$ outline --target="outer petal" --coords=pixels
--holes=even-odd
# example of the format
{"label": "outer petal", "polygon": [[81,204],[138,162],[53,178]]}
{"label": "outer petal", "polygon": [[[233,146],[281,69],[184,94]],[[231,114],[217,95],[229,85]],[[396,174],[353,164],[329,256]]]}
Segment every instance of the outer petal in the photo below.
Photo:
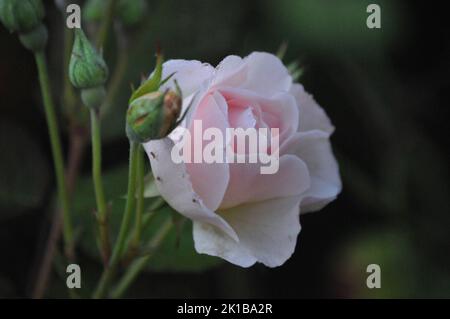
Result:
{"label": "outer petal", "polygon": [[163,79],[172,74],[174,74],[170,80],[161,87],[162,90],[175,87],[174,80],[177,80],[182,92],[184,98],[188,97],[199,89],[201,85],[208,81],[214,75],[214,69],[211,65],[195,60],[189,60],[176,59],[167,61],[163,65]]}
{"label": "outer petal", "polygon": [[153,173],[157,182],[157,186],[160,193],[170,206],[183,215],[193,220],[213,225],[220,229],[234,240],[238,240],[236,233],[225,220],[204,205],[203,201],[194,191],[184,163],[176,164],[171,160],[171,151],[174,145],[173,141],[168,138],[158,140],[154,140],[144,144],[144,146],[151,163]]}
{"label": "outer petal", "polygon": [[314,99],[313,96],[306,92],[301,84],[294,84],[291,89],[291,93],[294,95],[298,104],[300,110],[299,115],[299,131],[303,132],[311,130],[320,130],[329,134],[332,134],[334,130],[334,126],[332,125],[330,120],[325,112],[317,103]]}
{"label": "outer petal", "polygon": [[221,209],[237,206],[246,203],[258,202],[281,197],[288,197],[303,194],[310,186],[310,178],[306,164],[295,155],[282,155],[279,161],[279,169],[277,173],[273,174],[260,174],[261,163],[249,163],[248,160],[244,163],[236,163],[230,164],[230,180],[227,191],[221,205]]}
{"label": "outer petal", "polygon": [[300,231],[299,214],[299,207],[300,197],[296,196],[266,201],[240,206],[221,212],[221,214],[236,231],[239,238],[239,242],[234,241],[220,230],[200,222],[195,222],[193,231],[195,246],[197,252],[220,257],[234,264],[244,267],[248,267],[259,261],[269,267],[276,267],[281,265],[291,256],[295,249],[297,237]]}
{"label": "outer petal", "polygon": [[301,203],[302,213],[314,211],[321,209],[330,202],[334,200],[341,191],[342,187],[338,165],[332,151],[328,133],[321,131],[316,130],[312,131],[297,133],[281,147],[282,152],[287,152],[298,155],[306,164],[308,168],[311,180],[311,187],[306,193],[302,195],[302,201]]}
{"label": "outer petal", "polygon": [[288,71],[279,58],[271,54],[263,52],[255,52],[243,59],[236,56],[230,56],[226,58],[218,65],[214,79],[211,86],[220,87],[229,87],[247,89],[265,97],[269,97],[276,93],[283,92],[288,92],[292,84],[292,79]]}
{"label": "outer petal", "polygon": [[245,61],[248,67],[248,75],[246,81],[242,86],[242,87],[256,92],[265,96],[274,94],[278,92],[288,92],[292,84],[292,78],[287,69],[278,57],[272,54],[261,52],[254,52],[245,58]]}
{"label": "outer petal", "polygon": [[247,66],[242,58],[234,55],[230,55],[223,59],[216,68],[215,74],[212,83],[211,83],[213,87],[221,86],[232,87],[238,87],[247,80]]}
{"label": "outer petal", "polygon": [[[205,205],[213,211],[217,209],[222,201],[229,181],[229,167],[228,163],[195,163],[192,159],[192,163],[185,164],[191,179],[192,184],[195,191],[202,199]],[[224,137],[228,123],[226,116],[226,106],[225,101],[221,98],[220,94],[211,94],[206,96],[200,103],[193,117],[193,122],[190,123],[190,133],[193,140],[196,133],[194,124],[196,120],[202,120],[202,131],[198,132],[200,137],[207,128],[219,128]],[[192,153],[202,151],[194,149],[194,143],[191,144]],[[208,142],[204,142],[202,147],[205,147]]]}

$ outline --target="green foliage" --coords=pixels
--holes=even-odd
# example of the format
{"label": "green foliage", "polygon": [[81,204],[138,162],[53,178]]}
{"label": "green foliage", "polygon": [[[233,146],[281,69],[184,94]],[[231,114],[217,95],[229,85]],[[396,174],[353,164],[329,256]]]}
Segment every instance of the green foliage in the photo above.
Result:
{"label": "green foliage", "polygon": [[320,0],[305,0],[301,1],[281,0],[274,7],[270,1],[266,1],[274,11],[270,19],[275,19],[272,25],[280,34],[289,39],[290,43],[294,46],[298,45],[304,48],[311,48],[320,52],[327,50],[337,53],[357,53],[375,55],[384,52],[392,39],[403,31],[403,16],[396,1],[376,1],[382,7],[382,30],[375,31],[367,28],[366,21],[368,14],[365,9],[372,1],[364,0],[357,1],[351,0],[334,1]]}
{"label": "green foliage", "polygon": [[[196,253],[193,245],[192,232],[192,224],[188,221],[181,230],[174,226],[169,234],[163,242],[160,248],[151,259],[148,270],[157,271],[190,272],[203,271],[222,262],[217,258]],[[89,177],[84,177],[79,182],[74,198],[73,212],[81,231],[79,238],[80,244],[83,250],[89,255],[95,258],[100,262],[97,243],[95,238],[96,228],[96,222],[93,214],[93,210],[95,206],[95,200],[91,178]],[[128,171],[126,165],[104,173],[103,177],[105,188],[106,197],[112,199],[109,220],[111,227],[111,234],[117,234],[122,217],[125,203],[124,195],[126,192],[126,184]],[[143,239],[144,243],[150,239],[167,217],[176,214],[170,207],[166,206],[151,217],[147,211],[144,216],[144,224],[148,225],[143,232]],[[150,199],[145,202],[150,205],[153,199]]]}
{"label": "green foliage", "polygon": [[[334,268],[338,271],[337,277],[341,280],[344,285],[351,285],[346,293],[350,294],[341,297],[378,298],[411,298],[420,296],[421,294],[416,295],[419,281],[417,262],[417,256],[411,242],[406,233],[403,233],[396,230],[387,230],[383,229],[375,233],[368,233],[361,236],[356,236],[352,242],[347,244],[344,250],[338,251],[335,260],[340,261],[340,265]],[[370,274],[366,272],[366,267],[371,264],[376,264],[380,266],[381,270],[380,276],[381,280],[381,289],[369,289],[366,284],[366,279]]]}

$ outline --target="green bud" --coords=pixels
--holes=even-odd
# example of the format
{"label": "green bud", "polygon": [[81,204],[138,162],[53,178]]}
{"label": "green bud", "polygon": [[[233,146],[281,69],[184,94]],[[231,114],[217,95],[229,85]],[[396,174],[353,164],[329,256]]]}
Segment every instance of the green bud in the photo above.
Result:
{"label": "green bud", "polygon": [[75,29],[75,38],[69,68],[69,75],[71,82],[76,88],[83,89],[91,88],[104,85],[108,77],[108,69],[106,64],[102,57],[92,45],[84,33],[81,29]]}
{"label": "green bud", "polygon": [[104,86],[98,86],[93,88],[83,89],[81,92],[81,98],[84,105],[90,108],[95,109],[99,108],[103,101],[106,95],[106,92]]}
{"label": "green bud", "polygon": [[106,1],[104,0],[87,0],[84,5],[82,12],[83,16],[83,20],[87,21],[88,22],[99,22],[104,18],[106,7]]}
{"label": "green bud", "polygon": [[172,91],[168,91],[164,93],[157,91],[142,96],[132,101],[127,113],[127,135],[131,140],[142,143],[154,139],[159,139],[167,136],[174,127],[181,112],[181,107],[182,103],[180,95]]}
{"label": "green bud", "polygon": [[34,29],[40,25],[45,15],[45,11],[41,0],[0,0],[0,19],[5,26],[12,32],[28,32]]}
{"label": "green bud", "polygon": [[40,25],[31,31],[26,33],[22,33],[18,35],[22,44],[28,49],[34,52],[38,52],[44,50],[45,47],[47,43],[48,35],[47,28],[42,24],[40,24]]}
{"label": "green bud", "polygon": [[118,4],[117,13],[118,16],[124,25],[124,26],[131,27],[138,24],[144,18],[147,5],[144,0],[133,0],[135,1],[120,0]]}
{"label": "green bud", "polygon": [[[120,19],[123,24],[128,27],[131,27],[137,24],[142,20],[145,15],[147,4],[145,0],[119,0],[116,7],[115,12],[116,16]],[[107,8],[107,1],[103,0],[87,0],[83,8],[83,20],[90,22],[100,22],[105,16]]]}

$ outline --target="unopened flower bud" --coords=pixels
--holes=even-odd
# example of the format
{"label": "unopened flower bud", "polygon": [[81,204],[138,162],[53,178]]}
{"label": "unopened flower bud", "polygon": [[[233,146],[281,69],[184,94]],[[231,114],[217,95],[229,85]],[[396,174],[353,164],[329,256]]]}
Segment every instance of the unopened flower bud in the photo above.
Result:
{"label": "unopened flower bud", "polygon": [[83,14],[83,20],[89,22],[99,22],[103,19],[105,15],[106,5],[107,1],[103,0],[89,0],[84,3],[84,4],[82,12]]}
{"label": "unopened flower bud", "polygon": [[163,92],[157,91],[142,96],[132,101],[127,113],[127,133],[129,138],[137,142],[143,143],[153,139],[159,139],[167,136],[175,126],[178,118],[180,116],[182,103],[180,95],[172,91]]}
{"label": "unopened flower bud", "polygon": [[105,85],[108,75],[108,69],[106,64],[102,57],[93,46],[87,38],[84,32],[80,29],[75,29],[75,38],[69,68],[69,76],[72,84],[79,89],[86,89]]}
{"label": "unopened flower bud", "polygon": [[[142,20],[145,15],[147,5],[145,0],[119,0],[115,8],[115,16],[120,19],[124,26],[131,27],[137,24]],[[107,9],[108,3],[104,0],[89,0],[85,2],[83,9],[83,19],[88,22],[99,22],[106,17],[105,16]]]}
{"label": "unopened flower bud", "polygon": [[135,1],[120,0],[118,4],[117,14],[124,26],[129,27],[136,25],[144,18],[147,4],[146,4],[145,0],[133,0]]}
{"label": "unopened flower bud", "polygon": [[45,14],[44,8],[41,0],[0,0],[0,19],[5,26],[12,32],[17,32],[22,33],[31,31],[42,24],[42,19],[44,18]]}

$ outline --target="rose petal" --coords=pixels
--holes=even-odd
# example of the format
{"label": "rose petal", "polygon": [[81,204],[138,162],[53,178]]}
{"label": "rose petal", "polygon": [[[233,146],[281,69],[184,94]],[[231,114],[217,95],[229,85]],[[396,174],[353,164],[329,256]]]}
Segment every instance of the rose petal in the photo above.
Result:
{"label": "rose petal", "polygon": [[295,249],[297,237],[300,231],[299,212],[300,197],[287,197],[285,198],[271,200],[240,206],[220,212],[222,216],[235,230],[239,238],[239,243],[233,240],[218,229],[201,222],[195,222],[193,230],[195,246],[197,252],[220,257],[234,264],[244,267],[249,267],[258,261],[269,267],[276,267],[281,265],[291,256]]}
{"label": "rose petal", "polygon": [[292,84],[292,79],[288,71],[279,58],[271,54],[263,52],[255,52],[243,59],[236,56],[228,56],[217,66],[214,78],[211,85],[216,88],[229,87],[246,89],[263,96],[269,97],[276,93],[283,92],[288,92]]}
{"label": "rose petal", "polygon": [[[192,163],[187,163],[186,167],[191,179],[192,184],[195,191],[202,199],[206,206],[213,211],[219,207],[225,193],[229,180],[229,168],[227,163],[206,163],[203,158],[203,154],[201,154],[202,163],[194,163],[194,152],[201,152],[201,150],[196,150],[192,141],[191,146],[192,157],[191,159]],[[226,129],[229,125],[225,113],[227,109],[219,105],[225,102],[221,100],[218,95],[212,94],[206,96],[200,103],[194,115],[189,130],[193,141],[196,135],[194,123],[195,125],[195,120],[201,120],[202,126],[202,131],[198,132],[201,137],[204,131],[209,128],[216,128],[220,130],[224,139],[226,136]],[[203,141],[203,149],[210,142]],[[222,162],[226,161],[224,157]]]}
{"label": "rose petal", "polygon": [[278,57],[272,54],[261,52],[254,52],[244,59],[247,65],[248,71],[246,82],[239,87],[241,87],[255,92],[264,96],[269,96],[281,92],[288,92],[292,84],[292,79],[287,69]]}
{"label": "rose petal", "polygon": [[291,93],[295,96],[297,102],[300,110],[299,115],[299,131],[303,132],[311,130],[320,130],[325,132],[329,134],[332,134],[334,130],[334,126],[332,125],[330,120],[325,112],[317,103],[311,95],[305,91],[302,85],[298,84],[294,84],[291,89]]}
{"label": "rose petal", "polygon": [[[255,113],[261,115],[261,119],[264,123],[259,127],[278,128],[281,136],[286,137],[297,131],[298,127],[299,111],[297,103],[295,99],[291,94],[278,92],[270,97],[266,97],[258,95],[253,92],[244,89],[228,88],[223,88],[219,90],[229,104],[235,105],[250,106],[255,109]],[[286,136],[285,136],[285,132],[291,132]]]}
{"label": "rose petal", "polygon": [[230,169],[230,179],[229,184],[221,205],[221,209],[224,209],[246,203],[257,202],[280,197],[288,197],[303,194],[310,186],[310,180],[307,165],[295,155],[282,155],[279,161],[279,169],[277,173],[273,174],[261,174],[260,170],[261,166],[266,166],[269,164],[253,163],[249,163],[248,156],[244,156],[246,163],[234,163],[229,165]]}
{"label": "rose petal", "polygon": [[164,79],[172,74],[174,74],[168,82],[161,86],[161,90],[164,90],[168,88],[175,88],[174,80],[177,81],[181,89],[184,98],[188,97],[199,89],[199,87],[210,79],[214,73],[214,68],[209,64],[194,60],[173,59],[168,61],[163,64],[163,69],[162,78]]}
{"label": "rose petal", "polygon": [[296,133],[288,142],[281,147],[281,152],[288,152],[293,153],[300,157],[306,164],[308,168],[311,180],[311,187],[306,193],[302,195],[301,209],[303,213],[315,211],[321,209],[330,202],[334,200],[341,191],[342,187],[338,165],[331,148],[331,144],[329,140],[329,134],[322,131],[316,130],[312,131]]}
{"label": "rose petal", "polygon": [[247,67],[242,58],[234,55],[230,55],[223,59],[216,68],[214,78],[211,84],[211,87],[227,86],[231,87],[235,87],[241,85],[246,80],[247,76]]}
{"label": "rose petal", "polygon": [[143,145],[149,158],[158,189],[162,196],[171,207],[183,215],[193,220],[213,225],[219,228],[234,240],[239,241],[235,232],[225,220],[214,212],[205,206],[201,198],[194,191],[184,163],[176,164],[172,161],[171,155],[171,151],[174,145],[173,141],[168,138],[158,140],[153,140]]}

